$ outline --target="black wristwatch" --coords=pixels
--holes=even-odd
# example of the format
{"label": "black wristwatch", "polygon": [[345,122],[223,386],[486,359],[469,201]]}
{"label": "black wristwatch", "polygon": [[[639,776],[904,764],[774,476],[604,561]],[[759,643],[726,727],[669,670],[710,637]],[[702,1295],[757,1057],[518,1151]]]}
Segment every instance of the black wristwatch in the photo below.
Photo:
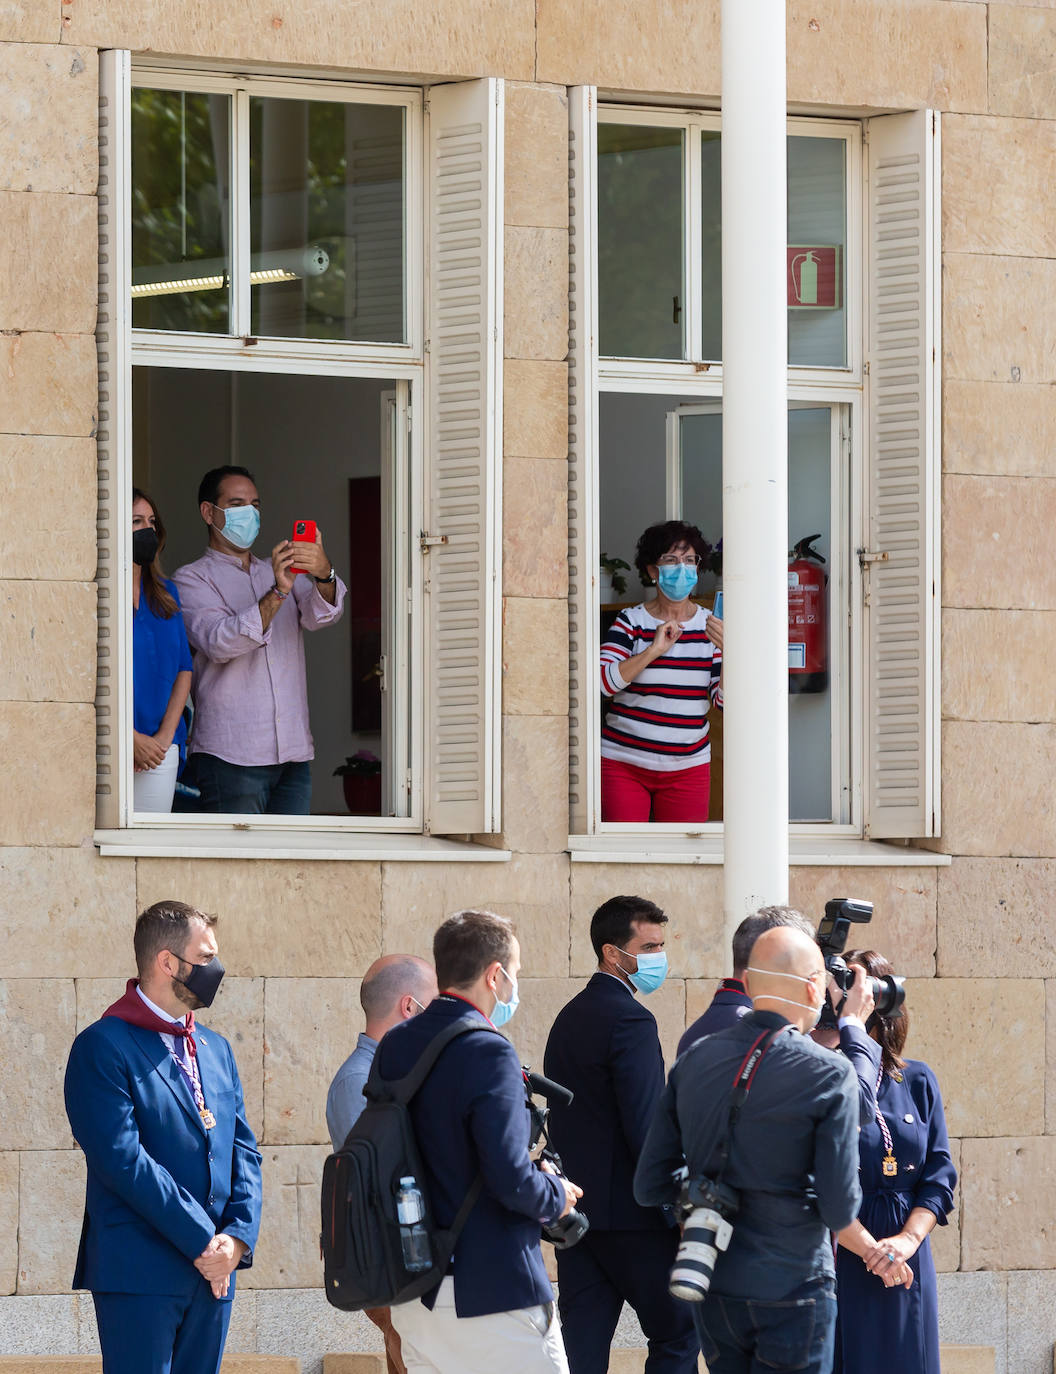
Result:
{"label": "black wristwatch", "polygon": [[333,564],[331,564],[331,568],[327,577],[321,578],[315,577],[314,579],[317,584],[331,584],[336,582],[336,570]]}

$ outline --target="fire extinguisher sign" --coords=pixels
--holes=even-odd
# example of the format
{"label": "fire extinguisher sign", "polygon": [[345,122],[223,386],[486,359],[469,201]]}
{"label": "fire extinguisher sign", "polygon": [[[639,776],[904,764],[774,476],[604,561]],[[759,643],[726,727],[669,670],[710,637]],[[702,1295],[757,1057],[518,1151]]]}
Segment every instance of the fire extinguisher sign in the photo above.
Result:
{"label": "fire extinguisher sign", "polygon": [[786,251],[787,303],[790,309],[837,309],[841,307],[842,253],[840,245],[788,245]]}

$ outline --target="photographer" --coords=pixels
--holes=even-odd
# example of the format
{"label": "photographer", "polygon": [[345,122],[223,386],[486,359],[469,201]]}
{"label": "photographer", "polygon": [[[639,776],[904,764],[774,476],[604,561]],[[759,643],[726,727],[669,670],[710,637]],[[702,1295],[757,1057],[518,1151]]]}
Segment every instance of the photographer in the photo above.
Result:
{"label": "photographer", "polygon": [[541,1227],[570,1212],[582,1190],[543,1166],[536,1168],[529,1156],[530,1124],[523,1073],[514,1048],[495,1029],[509,1020],[517,1005],[520,950],[510,921],[490,912],[468,910],[452,916],[435,932],[433,954],[440,994],[422,1013],[390,1029],[378,1047],[376,1060],[382,1079],[395,1080],[409,1074],[425,1048],[445,1027],[469,1014],[479,1018],[480,1028],[447,1044],[410,1106],[411,1115],[437,1226],[449,1228],[478,1176],[483,1186],[455,1246],[450,1273],[420,1300],[392,1308],[407,1370],[493,1374],[497,1364],[528,1374],[568,1374],[560,1330],[540,1248]]}
{"label": "photographer", "polygon": [[[727,1249],[718,1251],[706,1300],[690,1305],[710,1374],[746,1374],[760,1367],[828,1374],[832,1366],[835,1311],[833,1254],[828,1231],[843,1231],[854,1217],[861,1197],[857,1179],[858,1089],[849,1062],[814,1045],[807,1033],[816,1025],[825,997],[825,970],[820,947],[801,930],[780,926],[761,935],[753,946],[745,980],[754,1009],[735,1024],[696,1043],[676,1062],[649,1130],[635,1176],[635,1197],[644,1206],[676,1203],[682,1191],[677,1172],[685,1163],[691,1180],[720,1178],[739,1200]],[[729,1126],[732,1094],[757,1046],[764,1044],[731,1137]]]}
{"label": "photographer", "polygon": [[[887,1374],[894,1368],[909,1374],[939,1374],[939,1345],[936,1276],[928,1236],[936,1224],[944,1225],[952,1206],[956,1175],[950,1155],[941,1096],[933,1073],[925,1063],[901,1058],[908,1031],[908,1015],[903,1005],[869,1016],[869,1034],[883,1057],[876,1079],[876,1104],[873,1119],[860,1131],[859,1148],[863,1200],[856,1222],[840,1232],[836,1266],[839,1310],[834,1370],[844,1374]],[[893,973],[890,964],[874,951],[851,951],[845,961],[859,976],[880,979]]]}

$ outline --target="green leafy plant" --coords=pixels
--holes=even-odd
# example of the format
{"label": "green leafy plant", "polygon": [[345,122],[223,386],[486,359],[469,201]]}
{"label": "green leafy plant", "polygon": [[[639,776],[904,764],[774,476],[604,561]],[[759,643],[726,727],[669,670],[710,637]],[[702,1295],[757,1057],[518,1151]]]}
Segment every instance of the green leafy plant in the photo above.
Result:
{"label": "green leafy plant", "polygon": [[627,580],[622,574],[626,571],[630,571],[630,565],[625,561],[617,557],[610,557],[602,551],[599,561],[600,568],[610,575],[614,593],[623,594],[627,589]]}

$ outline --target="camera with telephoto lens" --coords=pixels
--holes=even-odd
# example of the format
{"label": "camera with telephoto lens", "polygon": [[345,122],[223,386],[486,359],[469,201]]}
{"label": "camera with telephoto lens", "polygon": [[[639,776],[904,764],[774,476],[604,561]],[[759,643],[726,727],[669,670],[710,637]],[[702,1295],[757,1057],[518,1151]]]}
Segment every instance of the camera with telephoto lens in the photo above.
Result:
{"label": "camera with telephoto lens", "polygon": [[[543,1146],[537,1158],[547,1162],[561,1179],[566,1179],[559,1155],[552,1147],[547,1128],[550,1107],[541,1107],[533,1100],[533,1094],[538,1094],[548,1100],[567,1105],[573,1101],[575,1095],[563,1086],[522,1066],[526,1088],[526,1098],[531,1120],[530,1149],[534,1149],[542,1140]],[[559,1249],[569,1248],[577,1243],[589,1229],[589,1219],[581,1212],[573,1207],[567,1214],[542,1227],[543,1238]]]}
{"label": "camera with telephoto lens", "polygon": [[[826,902],[824,915],[816,933],[816,939],[823,955],[825,968],[845,996],[852,985],[855,974],[842,957],[852,924],[864,924],[871,921],[874,904],[854,899],[838,898]],[[875,1013],[888,1016],[903,1005],[905,998],[904,977],[891,974],[880,977],[866,976],[866,982],[873,996]],[[827,996],[822,1024],[836,1024],[836,1012]]]}
{"label": "camera with telephoto lens", "polygon": [[705,1177],[689,1180],[684,1167],[676,1177],[683,1179],[679,1207],[682,1223],[682,1237],[669,1279],[669,1290],[672,1295],[687,1302],[702,1302],[707,1297],[718,1252],[727,1250],[733,1233],[732,1220],[739,1207],[739,1195],[728,1186]]}

